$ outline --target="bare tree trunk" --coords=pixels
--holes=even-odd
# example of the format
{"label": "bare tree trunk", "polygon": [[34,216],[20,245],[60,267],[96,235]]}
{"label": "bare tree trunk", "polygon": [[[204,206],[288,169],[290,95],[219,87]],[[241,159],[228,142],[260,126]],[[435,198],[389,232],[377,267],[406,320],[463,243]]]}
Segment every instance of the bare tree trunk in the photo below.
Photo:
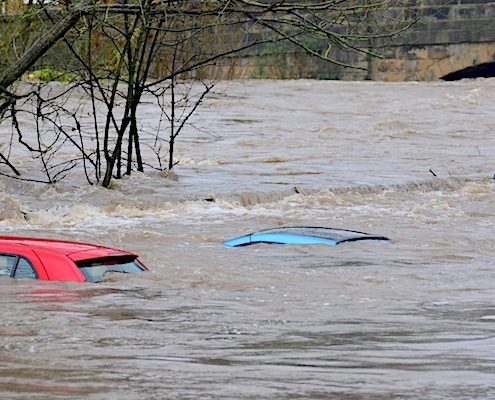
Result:
{"label": "bare tree trunk", "polygon": [[[60,20],[53,26],[51,30],[41,37],[34,44],[20,59],[4,71],[0,76],[0,88],[6,89],[17,80],[43,55],[58,41],[64,37],[67,32],[77,24],[83,12],[83,8],[89,4],[89,0],[82,0],[77,6],[69,10],[67,15]],[[3,101],[0,105],[0,115],[8,106],[10,101]]]}

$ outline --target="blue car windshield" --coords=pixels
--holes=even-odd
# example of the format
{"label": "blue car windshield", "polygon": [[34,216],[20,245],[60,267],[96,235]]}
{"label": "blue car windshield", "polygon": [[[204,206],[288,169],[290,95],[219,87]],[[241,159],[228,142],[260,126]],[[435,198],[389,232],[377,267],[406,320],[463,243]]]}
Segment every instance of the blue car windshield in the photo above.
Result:
{"label": "blue car windshield", "polygon": [[103,259],[87,261],[77,263],[78,267],[85,277],[88,282],[98,282],[102,280],[106,274],[110,272],[129,273],[134,274],[144,272],[144,269],[137,259],[122,258],[109,258],[107,259]]}

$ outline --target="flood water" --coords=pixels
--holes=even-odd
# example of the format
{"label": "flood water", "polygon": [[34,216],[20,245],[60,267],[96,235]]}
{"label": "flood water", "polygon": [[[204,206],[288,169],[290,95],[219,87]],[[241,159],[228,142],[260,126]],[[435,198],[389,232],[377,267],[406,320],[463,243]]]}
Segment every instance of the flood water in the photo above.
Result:
{"label": "flood water", "polygon": [[[121,276],[97,285],[0,279],[0,398],[5,399],[379,399],[495,399],[495,79],[454,82],[410,83],[299,81],[223,81],[195,116],[194,127],[178,137],[174,180],[151,169],[116,182],[109,190],[72,177],[51,186],[0,177],[1,230],[4,234],[52,237],[99,243],[137,252],[152,271],[139,276]],[[386,236],[392,241],[303,246],[263,245],[229,248],[220,245],[223,240],[265,228],[305,225],[350,229]],[[143,109],[142,126],[153,126],[156,113]],[[24,174],[36,174],[27,157],[16,165]]]}

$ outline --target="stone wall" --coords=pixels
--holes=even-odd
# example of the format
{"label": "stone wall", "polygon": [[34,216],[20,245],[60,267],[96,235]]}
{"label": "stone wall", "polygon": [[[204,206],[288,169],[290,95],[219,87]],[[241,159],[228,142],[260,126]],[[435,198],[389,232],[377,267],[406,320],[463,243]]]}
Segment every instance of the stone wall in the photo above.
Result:
{"label": "stone wall", "polygon": [[430,81],[440,78],[449,73],[482,63],[495,62],[495,1],[483,0],[460,0],[445,2],[437,0],[423,0],[418,5],[418,13],[421,18],[419,22],[403,35],[395,40],[395,44],[386,50],[384,60],[372,60],[369,73],[372,80],[399,81]]}
{"label": "stone wall", "polygon": [[[354,52],[341,52],[333,55],[335,59],[359,68],[347,68],[328,63],[316,57],[283,48],[234,56],[220,61],[205,74],[213,79],[252,78],[296,79],[303,78],[353,80],[415,81],[429,81],[438,79],[450,73],[479,64],[495,61],[495,0],[410,0],[407,8],[392,10],[398,17],[414,13],[420,20],[408,30],[385,45],[378,43],[374,43],[384,58],[372,58],[358,55]],[[12,0],[7,4],[21,4],[23,0]],[[156,74],[161,75],[160,65],[157,61]]]}
{"label": "stone wall", "polygon": [[411,0],[407,9],[399,9],[395,11],[397,15],[416,14],[420,20],[404,33],[393,39],[391,44],[376,43],[377,49],[384,58],[372,58],[360,56],[353,52],[337,52],[332,55],[347,64],[359,67],[359,69],[336,66],[299,52],[273,55],[248,55],[241,58],[229,59],[222,69],[219,76],[249,78],[308,78],[354,80],[413,81],[430,81],[438,79],[452,72],[479,64],[495,61],[495,0]]}

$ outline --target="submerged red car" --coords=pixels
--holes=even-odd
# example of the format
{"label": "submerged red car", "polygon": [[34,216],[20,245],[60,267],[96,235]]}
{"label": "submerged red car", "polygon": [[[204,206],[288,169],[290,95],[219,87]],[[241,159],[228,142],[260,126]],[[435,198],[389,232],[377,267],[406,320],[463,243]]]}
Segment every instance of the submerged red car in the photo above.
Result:
{"label": "submerged red car", "polygon": [[122,250],[98,245],[68,241],[49,239],[14,237],[8,236],[0,236],[0,276],[9,276],[15,278],[27,278],[58,281],[99,282],[107,272],[136,273],[147,271],[147,267],[139,260],[136,254]]}

